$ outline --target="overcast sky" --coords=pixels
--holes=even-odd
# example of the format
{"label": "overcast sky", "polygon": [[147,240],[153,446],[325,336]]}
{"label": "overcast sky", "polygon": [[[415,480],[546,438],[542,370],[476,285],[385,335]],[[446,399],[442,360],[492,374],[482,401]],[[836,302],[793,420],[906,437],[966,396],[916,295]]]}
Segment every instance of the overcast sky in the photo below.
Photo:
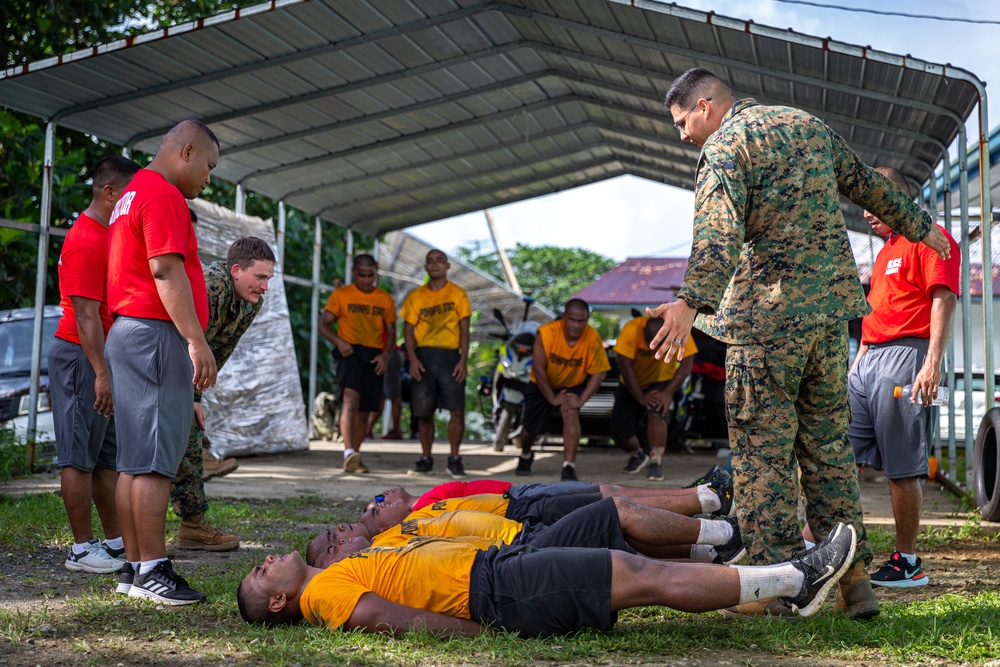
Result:
{"label": "overcast sky", "polygon": [[[628,175],[573,190],[492,209],[502,244],[511,248],[517,241],[531,245],[550,245],[587,248],[621,261],[630,256],[688,256],[690,249],[693,193]],[[1000,60],[990,45],[1000,44],[1000,25],[982,25],[873,15],[763,0],[677,0],[678,5],[740,19],[751,19],[756,23],[863,46],[895,54],[908,55],[933,63],[950,64],[971,71],[988,84],[1000,80]],[[947,17],[1000,20],[1000,2],[976,0],[818,0],[822,4]],[[484,214],[475,213],[412,228],[407,231],[447,251],[479,241],[490,243]],[[1000,85],[987,91],[995,96],[988,103],[991,129],[1000,121]],[[970,142],[977,126],[970,124]]]}

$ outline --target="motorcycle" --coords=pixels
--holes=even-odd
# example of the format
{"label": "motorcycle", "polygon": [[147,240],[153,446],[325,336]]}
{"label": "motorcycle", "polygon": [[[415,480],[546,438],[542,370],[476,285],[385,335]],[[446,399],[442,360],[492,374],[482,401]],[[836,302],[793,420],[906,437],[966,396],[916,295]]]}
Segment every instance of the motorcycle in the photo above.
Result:
{"label": "motorcycle", "polygon": [[[522,427],[522,418],[524,399],[524,391],[529,381],[534,343],[539,323],[527,319],[533,299],[524,298],[525,307],[521,323],[513,328],[509,327],[501,311],[495,308],[493,312],[494,316],[508,332],[497,353],[498,359],[492,378],[489,382],[493,405],[492,416],[495,431],[494,444],[495,451],[502,452],[506,445],[520,435]],[[480,394],[485,395],[483,389],[487,382],[485,380],[480,386]]]}

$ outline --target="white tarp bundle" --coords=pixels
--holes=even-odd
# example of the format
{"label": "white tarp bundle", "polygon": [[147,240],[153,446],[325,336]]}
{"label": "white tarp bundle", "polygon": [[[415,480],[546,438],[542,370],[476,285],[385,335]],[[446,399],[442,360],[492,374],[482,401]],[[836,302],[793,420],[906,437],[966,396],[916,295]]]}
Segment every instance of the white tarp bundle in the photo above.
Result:
{"label": "white tarp bundle", "polygon": [[[281,269],[277,265],[261,310],[218,375],[217,386],[205,392],[202,401],[207,423],[206,432],[211,442],[211,452],[218,457],[303,450],[308,448],[307,423]],[[189,202],[199,218],[196,228],[202,262],[206,264],[225,258],[230,244],[240,236],[258,236],[275,248],[275,235],[271,222],[255,217],[238,214],[228,209],[200,200]]]}

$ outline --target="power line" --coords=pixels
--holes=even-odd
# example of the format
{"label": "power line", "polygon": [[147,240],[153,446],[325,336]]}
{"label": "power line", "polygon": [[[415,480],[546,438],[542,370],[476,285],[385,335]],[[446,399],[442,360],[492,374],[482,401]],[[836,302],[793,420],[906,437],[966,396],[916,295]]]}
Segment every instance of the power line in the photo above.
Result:
{"label": "power line", "polygon": [[804,0],[773,0],[777,2],[852,12],[917,19],[935,20],[939,21],[974,24],[1000,25],[1000,20],[984,19],[973,19],[908,13],[904,12],[885,11],[863,8],[846,7]]}

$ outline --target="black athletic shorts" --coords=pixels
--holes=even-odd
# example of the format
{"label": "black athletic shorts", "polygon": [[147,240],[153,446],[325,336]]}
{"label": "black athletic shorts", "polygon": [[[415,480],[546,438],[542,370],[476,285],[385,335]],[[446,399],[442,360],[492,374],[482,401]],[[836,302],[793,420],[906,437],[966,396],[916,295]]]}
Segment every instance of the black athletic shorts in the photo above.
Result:
{"label": "black athletic shorts", "polygon": [[[659,415],[666,420],[670,420],[669,406],[660,406],[655,409],[648,409],[637,401],[622,383],[615,388],[614,401],[611,418],[611,428],[612,436],[616,443],[621,444],[636,435],[636,431],[643,416],[651,412]],[[651,384],[647,387],[643,387],[643,391],[652,390],[661,390],[668,385],[670,381],[666,381]]]}
{"label": "black athletic shorts", "polygon": [[506,518],[524,523],[528,522],[536,524],[550,525],[575,510],[600,501],[602,496],[599,490],[592,493],[573,493],[542,496],[517,497],[508,493],[509,502],[506,514]]}
{"label": "black athletic shorts", "polygon": [[464,411],[465,403],[465,382],[458,382],[451,374],[461,358],[459,350],[424,347],[417,347],[416,352],[418,358],[425,369],[420,381],[412,380],[410,405],[412,414],[417,417],[432,416],[436,408],[452,411]]}
{"label": "black athletic shorts", "polygon": [[526,523],[515,544],[532,546],[538,548],[559,547],[599,548],[638,553],[626,542],[622,532],[619,515],[613,498],[608,498],[578,509],[550,525]]}
{"label": "black athletic shorts", "polygon": [[[540,391],[534,382],[529,382],[525,388],[523,414],[523,430],[532,435],[540,435],[545,433],[549,417],[553,410],[558,411],[557,407],[551,404]],[[557,394],[563,390],[580,395],[584,391],[585,383],[570,387],[553,390]]]}
{"label": "black athletic shorts", "polygon": [[336,346],[332,352],[336,368],[336,374],[341,395],[343,401],[343,390],[349,388],[359,392],[359,413],[380,412],[382,400],[382,379],[375,371],[375,366],[372,362],[383,350],[352,344],[353,354],[343,358]]}
{"label": "black athletic shorts", "polygon": [[536,549],[530,546],[495,546],[477,555],[471,573],[469,608],[472,620],[496,628],[514,632],[523,637],[538,637],[564,634],[584,628],[592,628],[604,631],[610,630],[617,619],[617,613],[611,610],[611,551],[604,549],[556,548]]}

